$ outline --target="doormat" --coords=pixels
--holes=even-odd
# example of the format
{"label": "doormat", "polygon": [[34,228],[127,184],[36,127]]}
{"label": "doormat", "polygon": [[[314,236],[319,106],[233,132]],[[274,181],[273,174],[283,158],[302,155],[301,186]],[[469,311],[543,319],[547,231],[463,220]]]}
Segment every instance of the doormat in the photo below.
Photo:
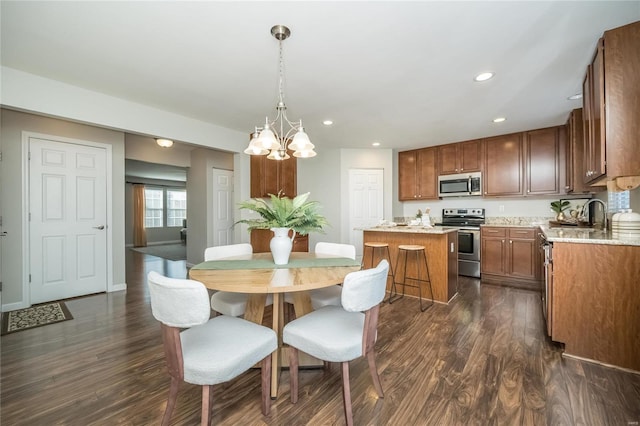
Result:
{"label": "doormat", "polygon": [[1,335],[4,335],[28,329],[55,323],[73,319],[73,317],[66,306],[65,302],[54,302],[44,304],[36,305],[26,308],[3,313]]}

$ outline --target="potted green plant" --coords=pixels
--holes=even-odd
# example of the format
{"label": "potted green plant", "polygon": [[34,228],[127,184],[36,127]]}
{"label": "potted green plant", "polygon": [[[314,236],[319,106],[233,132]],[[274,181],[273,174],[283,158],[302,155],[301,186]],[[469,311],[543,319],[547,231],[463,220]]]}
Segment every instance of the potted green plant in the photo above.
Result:
{"label": "potted green plant", "polygon": [[[296,234],[305,235],[312,231],[323,232],[322,227],[328,224],[327,219],[318,212],[320,206],[317,201],[308,201],[309,193],[304,193],[292,199],[270,194],[270,203],[263,199],[255,198],[240,203],[238,208],[252,211],[258,214],[261,218],[240,220],[235,224],[242,223],[248,225],[248,230],[259,229],[270,229],[275,233],[270,243],[270,246],[275,263],[279,265],[288,263],[294,240]],[[294,231],[291,238],[287,237],[290,229]]]}
{"label": "potted green plant", "polygon": [[570,201],[566,200],[560,200],[556,201],[550,202],[551,208],[556,214],[556,218],[559,222],[565,219],[564,210],[565,210],[571,205]]}

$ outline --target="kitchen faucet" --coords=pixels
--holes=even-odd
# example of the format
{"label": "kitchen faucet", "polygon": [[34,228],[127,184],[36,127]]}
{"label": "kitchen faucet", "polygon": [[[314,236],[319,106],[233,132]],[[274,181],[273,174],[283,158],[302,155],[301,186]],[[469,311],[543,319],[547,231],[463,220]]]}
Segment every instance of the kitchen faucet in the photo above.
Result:
{"label": "kitchen faucet", "polygon": [[581,217],[584,219],[588,218],[589,213],[588,206],[593,202],[598,202],[602,205],[603,215],[603,230],[606,231],[607,229],[608,222],[607,215],[607,204],[603,201],[597,198],[592,198],[585,203],[582,208],[582,213]]}

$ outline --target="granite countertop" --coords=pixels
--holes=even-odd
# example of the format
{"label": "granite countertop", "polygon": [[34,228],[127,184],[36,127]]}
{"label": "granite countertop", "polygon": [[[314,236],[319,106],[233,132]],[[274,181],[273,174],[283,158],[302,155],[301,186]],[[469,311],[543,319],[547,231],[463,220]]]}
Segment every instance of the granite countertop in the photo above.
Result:
{"label": "granite countertop", "polygon": [[427,228],[422,226],[376,226],[374,227],[359,229],[364,231],[383,232],[393,232],[410,233],[433,234],[446,234],[452,232],[457,232],[458,228],[436,226]]}
{"label": "granite countertop", "polygon": [[552,228],[546,225],[541,225],[540,227],[546,238],[551,242],[564,243],[562,242],[571,243],[602,244],[613,245],[621,245],[640,246],[640,236],[627,237],[623,234],[615,233],[615,234],[610,231],[606,231],[587,228],[556,227]]}

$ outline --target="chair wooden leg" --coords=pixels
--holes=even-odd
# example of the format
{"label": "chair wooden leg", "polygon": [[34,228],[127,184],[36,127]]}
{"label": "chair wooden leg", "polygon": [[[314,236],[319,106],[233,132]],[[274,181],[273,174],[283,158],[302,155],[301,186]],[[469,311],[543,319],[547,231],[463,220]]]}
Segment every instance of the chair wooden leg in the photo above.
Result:
{"label": "chair wooden leg", "polygon": [[268,416],[270,415],[271,403],[270,387],[271,373],[271,359],[272,355],[271,354],[263,359],[261,369],[261,383],[262,395],[261,406],[263,415]]}
{"label": "chair wooden leg", "polygon": [[289,364],[290,380],[290,384],[291,402],[295,404],[298,400],[298,350],[293,347],[289,347]]}
{"label": "chair wooden leg", "polygon": [[370,371],[375,388],[380,398],[384,398],[384,394],[383,391],[377,370],[375,358],[375,354],[374,350],[370,350],[367,356]]}
{"label": "chair wooden leg", "polygon": [[209,385],[203,385],[202,388],[201,426],[210,426],[212,417],[211,413],[213,401],[213,386]]}
{"label": "chair wooden leg", "polygon": [[351,399],[350,393],[349,372],[349,362],[342,362],[342,368],[343,390],[343,398],[345,417],[347,426],[353,426],[353,419]]}
{"label": "chair wooden leg", "polygon": [[180,382],[179,379],[171,378],[171,382],[167,404],[163,417],[161,425],[164,426],[168,426],[170,422],[171,416],[176,404],[177,400],[177,395]]}

